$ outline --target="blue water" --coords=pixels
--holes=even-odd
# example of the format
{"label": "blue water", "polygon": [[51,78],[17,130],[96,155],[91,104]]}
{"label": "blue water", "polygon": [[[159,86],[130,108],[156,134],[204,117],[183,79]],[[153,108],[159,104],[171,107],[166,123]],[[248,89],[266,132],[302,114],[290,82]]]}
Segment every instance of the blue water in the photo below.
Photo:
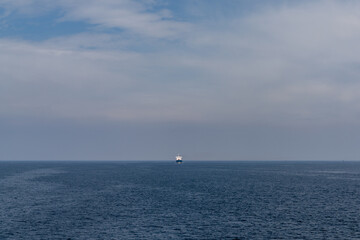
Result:
{"label": "blue water", "polygon": [[360,163],[352,162],[186,162],[181,166],[171,162],[0,162],[0,239],[170,239],[360,239]]}

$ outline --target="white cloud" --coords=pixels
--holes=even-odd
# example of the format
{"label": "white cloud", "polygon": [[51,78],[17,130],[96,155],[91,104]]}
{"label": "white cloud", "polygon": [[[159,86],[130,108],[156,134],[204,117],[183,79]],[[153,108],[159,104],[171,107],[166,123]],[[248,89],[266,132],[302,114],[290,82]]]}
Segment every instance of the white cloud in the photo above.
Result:
{"label": "white cloud", "polygon": [[[175,89],[166,77],[171,71],[175,71],[173,64],[160,63],[151,59],[155,56],[118,51],[114,52],[109,51],[74,49],[68,50],[59,46],[53,46],[53,42],[34,44],[2,40],[0,44],[0,62],[2,66],[0,87],[1,97],[0,110],[2,115],[21,115],[75,118],[97,118],[119,120],[143,120],[176,119],[185,113],[183,118],[197,119],[199,113],[191,106],[194,94],[192,89],[193,83],[185,83],[186,90],[183,83],[178,84],[179,88]],[[181,92],[186,92],[187,99],[183,98]],[[167,71],[161,72],[164,66],[168,67]]]}
{"label": "white cloud", "polygon": [[18,12],[21,14],[33,15],[45,13],[50,10],[57,9],[62,12],[63,16],[58,20],[63,21],[81,21],[107,28],[117,28],[137,34],[150,37],[161,38],[176,38],[180,35],[190,30],[190,24],[173,20],[170,11],[165,9],[157,11],[152,11],[151,7],[154,3],[150,1],[112,0],[104,0],[100,1],[94,0],[76,0],[78,1],[66,0],[49,1],[43,0],[0,0],[0,6],[4,7],[7,11]]}
{"label": "white cloud", "polygon": [[305,122],[321,121],[326,122],[338,121],[347,122],[355,122],[360,113],[358,105],[359,97],[352,93],[360,87],[359,80],[360,73],[358,66],[360,58],[360,49],[356,46],[360,39],[360,16],[359,11],[360,5],[354,1],[317,1],[311,3],[301,4],[264,10],[243,18],[230,22],[222,29],[215,32],[209,28],[202,28],[192,41],[193,47],[206,53],[207,58],[200,58],[195,62],[200,67],[214,74],[226,86],[227,97],[232,99],[234,103],[234,119],[242,118],[243,115],[263,121],[280,122],[286,121]]}
{"label": "white cloud", "polygon": [[[203,121],[266,122],[282,124],[314,123],[355,123],[360,113],[359,96],[360,87],[359,78],[360,50],[357,46],[360,39],[360,4],[354,1],[320,1],[266,9],[238,19],[233,19],[220,28],[215,28],[205,22],[193,23],[195,32],[184,34],[183,24],[156,13],[146,11],[147,6],[127,1],[109,1],[101,2],[95,1],[58,1],[65,10],[65,19],[84,20],[107,27],[118,27],[147,36],[158,37],[178,36],[179,44],[151,41],[149,51],[133,50],[129,46],[141,47],[146,40],[122,35],[88,33],[53,39],[39,43],[18,42],[4,39],[0,41],[0,63],[2,67],[0,74],[0,111],[2,115],[20,114],[75,118],[99,118],[119,120],[158,121]],[[26,2],[15,1],[18,7]]]}
{"label": "white cloud", "polygon": [[125,0],[120,1],[108,0],[100,2],[98,1],[79,1],[74,4],[73,1],[68,1],[65,5],[67,9],[64,19],[75,20],[85,20],[91,23],[100,25],[105,27],[125,29],[135,33],[139,33],[147,36],[164,38],[162,37],[176,37],[189,29],[189,25],[188,24],[171,20],[171,17],[168,11],[150,12],[142,5],[133,1]]}

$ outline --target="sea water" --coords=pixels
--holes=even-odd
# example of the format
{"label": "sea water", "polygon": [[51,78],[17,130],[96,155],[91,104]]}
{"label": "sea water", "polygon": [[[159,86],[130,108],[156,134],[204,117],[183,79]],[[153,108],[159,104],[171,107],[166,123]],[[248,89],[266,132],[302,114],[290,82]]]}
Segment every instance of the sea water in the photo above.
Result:
{"label": "sea water", "polygon": [[356,162],[223,162],[192,162],[188,161],[181,165],[170,162],[16,162],[2,161],[0,165],[0,239],[179,239],[360,239],[360,163]]}

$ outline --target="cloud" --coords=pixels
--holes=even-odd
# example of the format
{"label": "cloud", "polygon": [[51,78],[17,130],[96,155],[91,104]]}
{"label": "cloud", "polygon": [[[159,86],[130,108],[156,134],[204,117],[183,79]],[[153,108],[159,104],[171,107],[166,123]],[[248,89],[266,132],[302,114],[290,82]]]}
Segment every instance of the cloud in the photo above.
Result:
{"label": "cloud", "polygon": [[[196,159],[356,159],[358,155],[360,100],[359,42],[360,38],[360,4],[356,1],[276,1],[247,11],[238,6],[233,8],[231,13],[214,10],[208,0],[202,3],[210,5],[205,14],[188,0],[192,12],[185,17],[186,23],[178,20],[186,6],[181,11],[159,3],[164,1],[40,1],[0,0],[0,4],[4,9],[1,22],[17,29],[18,33],[16,40],[3,31],[0,41],[0,127],[4,135],[0,140],[5,151],[0,159],[167,159],[179,150]],[[75,34],[62,35],[60,30],[54,37],[35,41],[26,39],[32,29],[22,32],[21,23],[25,20],[35,23],[47,24],[57,31],[64,21],[88,23]],[[243,4],[243,1],[227,1],[231,4]],[[241,14],[236,14],[237,9],[241,9]]]}
{"label": "cloud", "polygon": [[226,97],[232,100],[237,105],[237,109],[231,108],[234,112],[233,118],[238,119],[243,115],[269,122],[321,122],[326,123],[336,121],[355,123],[359,113],[358,105],[359,97],[354,94],[359,88],[358,76],[359,48],[356,47],[360,37],[359,30],[360,19],[358,3],[353,1],[318,1],[310,3],[276,7],[265,9],[239,19],[234,19],[221,29],[214,32],[211,28],[202,27],[199,34],[195,35],[191,43],[196,51],[208,52],[205,59],[197,59],[198,66],[218,77],[226,88]]}
{"label": "cloud", "polygon": [[[57,44],[58,40],[40,44],[2,40],[0,44],[0,50],[1,54],[0,61],[3,67],[1,74],[1,115],[23,115],[61,118],[97,118],[115,120],[130,120],[137,121],[144,119],[150,121],[162,119],[189,118],[194,119],[198,115],[191,105],[192,95],[197,94],[193,87],[196,83],[177,83],[178,89],[173,86],[170,79],[165,79],[167,75],[171,75],[171,71],[179,71],[172,63],[168,64],[152,59],[156,56],[128,52],[101,50],[67,49],[68,43],[62,48]],[[164,72],[160,71],[164,67],[168,69]],[[183,98],[183,92],[188,98]],[[182,113],[188,113],[181,117]]]}
{"label": "cloud", "polygon": [[66,20],[83,20],[109,28],[118,28],[152,37],[166,38],[167,37],[176,37],[180,34],[189,30],[189,24],[172,20],[171,19],[171,15],[168,11],[150,12],[144,6],[144,5],[137,2],[126,0],[118,1],[108,0],[104,2],[92,1],[75,2],[70,1],[65,4],[67,10],[63,19]]}
{"label": "cloud", "polygon": [[[117,121],[173,121],[257,123],[284,124],[321,124],[350,123],[355,124],[360,113],[359,100],[359,59],[360,17],[359,12],[360,4],[354,1],[319,1],[269,7],[239,17],[223,18],[223,24],[214,25],[205,18],[191,23],[192,33],[187,32],[188,25],[173,19],[170,14],[151,10],[152,2],[109,1],[58,1],[57,6],[64,10],[62,21],[72,20],[85,21],[108,28],[121,28],[127,31],[114,33],[94,32],[56,38],[37,43],[7,39],[0,40],[1,86],[0,109],[1,115],[31,115],[49,117],[110,119]],[[18,10],[41,3],[38,1],[1,1]],[[158,37],[171,39],[176,35],[177,41],[157,41]]]}
{"label": "cloud", "polygon": [[190,30],[190,24],[174,20],[170,11],[165,9],[156,11],[153,10],[154,1],[109,0],[100,1],[90,0],[80,0],[76,1],[62,0],[51,2],[43,0],[31,0],[27,1],[19,0],[10,1],[6,0],[1,0],[0,5],[9,12],[15,12],[25,15],[31,16],[44,14],[52,10],[60,11],[58,21],[82,21],[105,28],[115,28],[144,36],[156,38],[176,38],[181,34]]}

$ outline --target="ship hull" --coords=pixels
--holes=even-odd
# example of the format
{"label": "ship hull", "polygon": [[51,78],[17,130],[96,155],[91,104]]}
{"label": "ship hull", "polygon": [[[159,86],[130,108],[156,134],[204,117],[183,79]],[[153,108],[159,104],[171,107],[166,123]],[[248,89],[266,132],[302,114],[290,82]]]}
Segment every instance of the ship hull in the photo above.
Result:
{"label": "ship hull", "polygon": [[182,164],[182,160],[176,160],[177,165],[178,164]]}

